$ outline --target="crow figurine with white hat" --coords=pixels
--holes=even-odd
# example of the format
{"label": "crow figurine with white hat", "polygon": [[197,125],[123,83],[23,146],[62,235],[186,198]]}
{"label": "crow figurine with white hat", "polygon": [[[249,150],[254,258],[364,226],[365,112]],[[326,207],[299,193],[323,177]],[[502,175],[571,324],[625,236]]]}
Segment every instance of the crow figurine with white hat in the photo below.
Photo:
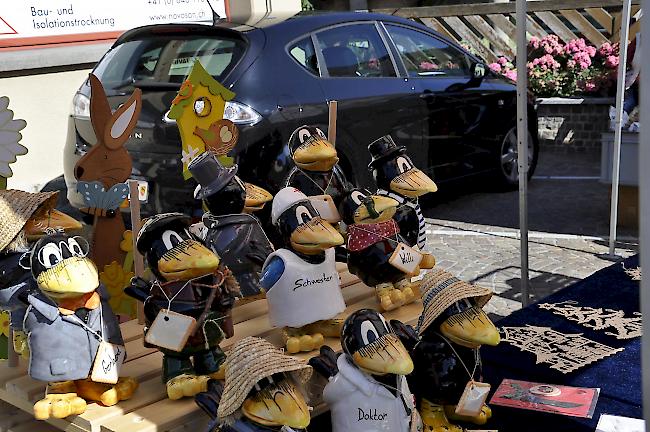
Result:
{"label": "crow figurine with white hat", "polygon": [[333,318],[345,309],[336,267],[334,247],[343,244],[343,237],[333,226],[322,218],[305,195],[297,189],[289,187],[281,190],[275,196],[272,206],[272,220],[286,246],[277,250],[268,257],[262,269],[261,286],[266,289],[271,324],[277,327],[285,327],[286,348],[289,353],[318,349],[324,342],[324,336],[339,336],[341,323]]}

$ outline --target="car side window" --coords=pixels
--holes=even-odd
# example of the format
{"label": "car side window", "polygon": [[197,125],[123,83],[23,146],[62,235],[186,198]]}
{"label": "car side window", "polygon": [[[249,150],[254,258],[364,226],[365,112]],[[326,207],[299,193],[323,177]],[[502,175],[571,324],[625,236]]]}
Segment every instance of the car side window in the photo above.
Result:
{"label": "car side window", "polygon": [[430,35],[404,27],[387,24],[385,26],[400,54],[410,77],[433,77],[437,76],[450,77],[465,77],[470,75],[470,61],[466,53]]}
{"label": "car side window", "polygon": [[330,77],[395,77],[396,73],[387,49],[382,39],[373,23],[339,26],[315,33],[325,63],[325,67]]}
{"label": "car side window", "polygon": [[319,75],[318,62],[316,54],[311,37],[308,36],[290,46],[288,50],[290,55],[304,68],[308,71],[317,76]]}

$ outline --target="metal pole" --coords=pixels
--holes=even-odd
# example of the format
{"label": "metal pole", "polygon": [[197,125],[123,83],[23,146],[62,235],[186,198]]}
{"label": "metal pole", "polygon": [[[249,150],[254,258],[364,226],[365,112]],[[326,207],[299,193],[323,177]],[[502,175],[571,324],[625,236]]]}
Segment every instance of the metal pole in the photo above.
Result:
{"label": "metal pole", "polygon": [[624,0],[621,22],[619,60],[617,84],[615,128],[612,181],[611,190],[610,217],[609,252],[609,258],[616,258],[615,250],[617,227],[619,184],[620,166],[620,153],[622,133],[622,123],[623,103],[625,88],[625,77],[627,58],[627,44],[629,32],[629,25],[631,4],[631,0]]}
{"label": "metal pole", "polygon": [[[639,214],[641,257],[641,267],[646,269],[646,273],[641,282],[641,311],[646,317],[650,316],[650,224],[647,218],[650,213],[650,172],[647,168],[650,163],[650,130],[642,128],[639,141],[639,199],[640,203]],[[650,431],[650,319],[643,319],[642,350],[642,386],[644,418],[646,419],[646,431]],[[643,67],[640,73],[640,116],[641,124],[650,125],[650,100],[650,71],[649,67]],[[646,41],[636,48],[641,50],[642,58],[650,58],[650,44]],[[645,35],[650,34],[650,21],[645,17],[642,21],[642,39],[648,40]],[[643,7],[646,11],[649,6],[648,0],[643,0]]]}
{"label": "metal pole", "polygon": [[517,129],[518,151],[519,193],[519,220],[520,242],[521,272],[521,298],[522,306],[526,307],[529,303],[528,258],[528,222],[527,199],[528,163],[528,132],[527,99],[527,41],[526,37],[527,17],[527,7],[526,0],[516,0],[516,44],[517,90]]}

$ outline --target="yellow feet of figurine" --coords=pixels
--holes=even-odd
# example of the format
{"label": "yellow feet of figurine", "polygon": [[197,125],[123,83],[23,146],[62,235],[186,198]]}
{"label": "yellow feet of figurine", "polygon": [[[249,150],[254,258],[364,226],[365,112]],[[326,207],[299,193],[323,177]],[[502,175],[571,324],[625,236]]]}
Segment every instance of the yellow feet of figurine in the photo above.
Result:
{"label": "yellow feet of figurine", "polygon": [[21,330],[13,330],[13,342],[14,352],[21,356],[24,359],[29,359],[29,347],[26,333]]}
{"label": "yellow feet of figurine", "polygon": [[178,400],[184,397],[192,397],[199,393],[207,391],[207,385],[212,376],[207,375],[196,375],[182,374],[167,381],[166,386],[168,398],[172,400]]}
{"label": "yellow feet of figurine", "polygon": [[404,293],[400,290],[394,288],[392,284],[388,283],[380,284],[375,287],[378,299],[379,299],[381,307],[383,311],[388,311],[396,309],[402,306],[405,302],[405,298]]}
{"label": "yellow feet of figurine", "polygon": [[429,432],[463,432],[464,429],[454,424],[450,423],[445,413],[443,406],[431,403],[424,398],[421,403],[420,413],[424,426],[424,431]]}
{"label": "yellow feet of figurine", "polygon": [[435,266],[436,262],[434,256],[430,254],[425,252],[421,252],[422,254],[422,260],[418,266],[422,269],[431,269]]}
{"label": "yellow feet of figurine", "polygon": [[34,417],[38,420],[45,420],[51,417],[56,418],[64,418],[70,415],[78,415],[85,412],[87,404],[85,400],[78,396],[75,383],[71,381],[52,383],[48,384],[45,397],[34,404]]}
{"label": "yellow feet of figurine", "polygon": [[484,404],[482,408],[480,413],[476,416],[472,417],[468,416],[462,416],[455,413],[456,405],[448,405],[444,406],[444,410],[448,418],[457,421],[465,422],[469,422],[478,425],[484,425],[492,416],[492,412],[490,407]]}
{"label": "yellow feet of figurine", "polygon": [[323,320],[310,324],[302,328],[305,334],[316,334],[320,333],[325,337],[334,337],[339,338],[341,333],[342,328],[345,320],[336,318],[335,319]]}
{"label": "yellow feet of figurine", "polygon": [[394,286],[401,291],[404,296],[404,304],[408,304],[411,303],[420,297],[419,289],[413,285],[409,278],[398,281]]}
{"label": "yellow feet of figurine", "polygon": [[133,377],[121,377],[116,384],[109,384],[94,382],[90,380],[81,380],[76,382],[77,394],[88,401],[96,401],[105,406],[112,406],[123,400],[130,399],[138,386],[138,382]]}
{"label": "yellow feet of figurine", "polygon": [[209,375],[210,378],[218,380],[225,380],[225,363],[222,363],[218,370],[215,372]]}
{"label": "yellow feet of figurine", "polygon": [[298,336],[288,336],[285,343],[285,346],[288,354],[295,354],[299,352],[308,352],[320,349],[321,346],[324,345],[324,338],[323,334],[319,333],[313,334],[306,334]]}

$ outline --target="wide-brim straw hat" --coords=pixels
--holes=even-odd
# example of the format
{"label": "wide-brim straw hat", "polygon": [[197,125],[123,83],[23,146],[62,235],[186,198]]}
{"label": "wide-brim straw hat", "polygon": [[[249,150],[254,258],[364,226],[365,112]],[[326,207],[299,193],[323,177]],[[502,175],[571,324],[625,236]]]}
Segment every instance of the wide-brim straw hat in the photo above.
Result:
{"label": "wide-brim straw hat", "polygon": [[445,310],[456,302],[465,299],[474,298],[477,302],[478,306],[482,307],[489,301],[493,294],[492,290],[460,280],[450,273],[440,269],[436,269],[427,273],[422,282],[421,286],[423,306],[423,311],[419,319],[418,326],[418,332],[420,333],[426,330]]}
{"label": "wide-brim straw hat", "polygon": [[29,219],[42,205],[46,205],[50,210],[56,206],[58,191],[31,193],[19,190],[11,189],[9,190],[0,190],[0,250],[4,250],[20,232]]}
{"label": "wide-brim straw hat", "polygon": [[225,421],[239,410],[251,390],[257,382],[276,373],[287,372],[292,372],[298,383],[306,383],[312,375],[312,368],[303,361],[287,355],[266,340],[255,337],[247,337],[237,343],[227,355],[226,361],[225,386],[218,409],[218,418]]}

